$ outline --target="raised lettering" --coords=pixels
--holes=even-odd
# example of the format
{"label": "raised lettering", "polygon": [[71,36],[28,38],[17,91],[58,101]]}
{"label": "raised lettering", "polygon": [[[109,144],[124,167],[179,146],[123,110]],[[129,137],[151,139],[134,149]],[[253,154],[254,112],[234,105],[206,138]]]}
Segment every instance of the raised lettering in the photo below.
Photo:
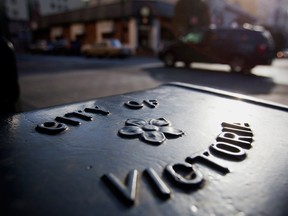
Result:
{"label": "raised lettering", "polygon": [[155,99],[151,99],[149,100],[144,100],[143,102],[148,106],[151,108],[154,108],[159,105],[158,101]]}
{"label": "raised lettering", "polygon": [[53,121],[54,122],[46,122],[42,124],[37,125],[36,128],[36,129],[38,132],[52,135],[60,133],[64,131],[69,128],[64,124],[62,123],[58,123]]}
{"label": "raised lettering", "polygon": [[154,189],[161,198],[166,199],[170,198],[171,194],[171,192],[167,185],[165,184],[153,168],[149,168],[144,171],[144,172],[151,181],[154,187],[153,187]]}
{"label": "raised lettering", "polygon": [[134,109],[140,109],[144,106],[142,102],[134,101],[129,101],[124,104],[129,108]]}
{"label": "raised lettering", "polygon": [[176,164],[171,164],[166,166],[165,170],[172,179],[174,183],[176,183],[178,186],[183,187],[186,189],[195,189],[195,187],[199,187],[204,181],[204,179],[202,173],[194,168],[191,164],[185,163],[178,163]]}
{"label": "raised lettering", "polygon": [[254,139],[250,136],[240,136],[234,133],[230,132],[222,132],[221,135],[220,133],[216,139],[216,140],[221,142],[225,142],[236,145],[242,148],[248,149],[252,147],[251,144],[253,140]]}
{"label": "raised lettering", "polygon": [[222,128],[222,132],[231,132],[241,136],[249,136],[253,137],[253,133],[251,129],[249,124],[247,123],[229,123],[223,122],[222,124],[223,130]]}
{"label": "raised lettering", "polygon": [[66,112],[65,117],[73,117],[81,119],[87,121],[91,121],[93,120],[92,116],[88,115],[84,113],[82,113],[84,112],[80,110],[78,111],[73,112],[69,113],[67,113]]}
{"label": "raised lettering", "polygon": [[109,115],[110,113],[110,112],[99,106],[95,106],[94,108],[85,108],[84,111],[87,112],[92,113],[105,115]]}
{"label": "raised lettering", "polygon": [[199,155],[187,157],[185,161],[191,164],[199,163],[207,166],[225,175],[226,174],[230,172],[228,168],[222,165],[221,164],[217,159],[211,156],[208,151],[205,151],[205,152]]}
{"label": "raised lettering", "polygon": [[116,177],[111,173],[103,175],[102,178],[102,179],[115,193],[119,197],[120,201],[121,201],[128,205],[132,205],[135,203],[136,197],[137,186],[138,178],[138,172],[135,168],[134,170],[130,171],[125,181],[126,184],[125,185]]}
{"label": "raised lettering", "polygon": [[223,127],[226,127],[238,129],[242,130],[251,131],[250,125],[247,123],[230,123],[224,122],[220,125]]}
{"label": "raised lettering", "polygon": [[223,142],[215,142],[214,144],[210,145],[210,151],[216,155],[222,157],[234,160],[241,160],[245,159],[246,155],[246,153],[242,148],[238,147],[238,146]]}
{"label": "raised lettering", "polygon": [[81,125],[81,122],[75,120],[69,119],[71,118],[61,117],[58,116],[54,119],[58,122],[63,123],[74,126],[78,126]]}

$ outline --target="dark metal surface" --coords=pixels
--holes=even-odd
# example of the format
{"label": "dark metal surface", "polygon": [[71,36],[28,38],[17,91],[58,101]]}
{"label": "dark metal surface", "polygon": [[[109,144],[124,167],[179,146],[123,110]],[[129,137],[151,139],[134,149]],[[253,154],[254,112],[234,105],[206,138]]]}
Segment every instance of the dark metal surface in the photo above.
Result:
{"label": "dark metal surface", "polygon": [[161,86],[155,89],[99,99],[14,115],[1,119],[0,158],[0,215],[164,215],[288,215],[287,205],[288,201],[288,151],[287,134],[288,122],[287,107],[270,104],[244,97],[240,100],[233,95],[227,93],[199,87],[176,83]]}

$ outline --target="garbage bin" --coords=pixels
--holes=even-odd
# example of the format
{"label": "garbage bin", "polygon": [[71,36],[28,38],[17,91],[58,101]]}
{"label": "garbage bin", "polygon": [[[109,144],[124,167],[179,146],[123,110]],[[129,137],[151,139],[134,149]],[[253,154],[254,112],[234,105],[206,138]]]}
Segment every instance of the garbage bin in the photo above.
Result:
{"label": "garbage bin", "polygon": [[0,215],[159,215],[287,215],[288,191],[288,177],[287,172],[288,156],[287,130],[288,122],[287,107],[212,89],[180,83],[169,83],[153,89],[97,99],[89,101],[17,114],[2,119],[0,127],[1,132],[0,177]]}

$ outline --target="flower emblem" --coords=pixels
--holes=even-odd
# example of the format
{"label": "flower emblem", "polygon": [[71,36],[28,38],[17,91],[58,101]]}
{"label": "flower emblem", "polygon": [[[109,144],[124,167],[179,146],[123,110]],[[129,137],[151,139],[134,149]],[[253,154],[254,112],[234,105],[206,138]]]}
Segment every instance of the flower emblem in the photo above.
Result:
{"label": "flower emblem", "polygon": [[159,145],[161,144],[168,138],[178,137],[184,134],[182,130],[171,127],[171,123],[167,120],[164,118],[152,119],[147,122],[146,120],[134,118],[130,118],[132,119],[127,119],[125,123],[125,127],[124,127],[118,131],[119,135],[123,137],[129,138],[133,138],[137,137],[147,142],[155,145]]}

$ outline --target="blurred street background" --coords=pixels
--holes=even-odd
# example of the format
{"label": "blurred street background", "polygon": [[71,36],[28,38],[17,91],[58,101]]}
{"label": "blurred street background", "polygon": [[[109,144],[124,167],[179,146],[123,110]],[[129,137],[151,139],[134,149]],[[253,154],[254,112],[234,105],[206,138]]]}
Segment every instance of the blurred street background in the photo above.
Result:
{"label": "blurred street background", "polygon": [[190,68],[183,67],[167,68],[155,57],[132,57],[124,60],[114,59],[89,59],[78,56],[73,57],[69,56],[47,56],[23,54],[17,56],[19,72],[19,79],[21,90],[21,109],[25,111],[57,105],[74,102],[93,99],[106,96],[119,94],[152,88],[167,82],[182,82],[225,90],[236,93],[243,94],[273,102],[288,105],[288,59],[274,59],[272,66],[258,66],[253,69],[251,74],[231,73],[228,66],[212,64],[192,64]]}
{"label": "blurred street background", "polygon": [[[172,82],[182,82],[224,90],[235,93],[239,93],[277,103],[288,105],[288,9],[288,0],[179,0],[62,0],[0,0],[0,35],[11,41],[14,46],[19,80],[20,93],[16,111],[26,111],[113,95],[153,88],[163,83]],[[177,53],[184,53],[180,50],[171,58],[171,52],[164,52],[162,62],[158,57],[161,52],[188,33],[205,29],[211,31],[223,28],[235,33],[234,39],[241,41],[234,43],[237,47],[225,46],[232,38],[232,34],[221,35],[221,30],[208,45],[204,43],[198,33],[188,39],[193,39],[195,44],[189,45],[190,49],[195,45],[203,49],[202,54],[218,43],[222,49],[211,50],[215,53],[209,56],[216,59],[228,50],[234,50],[240,54],[233,59],[224,59],[227,65],[199,63],[194,63],[193,59],[185,62],[174,62]],[[8,91],[0,96],[11,102],[9,94],[11,85],[5,79],[9,80],[10,71],[1,69],[4,74],[1,85]],[[244,59],[258,58],[257,54],[263,56],[266,66],[254,62],[243,67]],[[258,38],[244,34],[238,37],[237,29],[244,32],[261,32]],[[242,72],[231,72],[230,67],[238,68],[241,65]],[[1,61],[6,54],[1,50]],[[246,73],[247,69],[251,69],[250,73]]]}

